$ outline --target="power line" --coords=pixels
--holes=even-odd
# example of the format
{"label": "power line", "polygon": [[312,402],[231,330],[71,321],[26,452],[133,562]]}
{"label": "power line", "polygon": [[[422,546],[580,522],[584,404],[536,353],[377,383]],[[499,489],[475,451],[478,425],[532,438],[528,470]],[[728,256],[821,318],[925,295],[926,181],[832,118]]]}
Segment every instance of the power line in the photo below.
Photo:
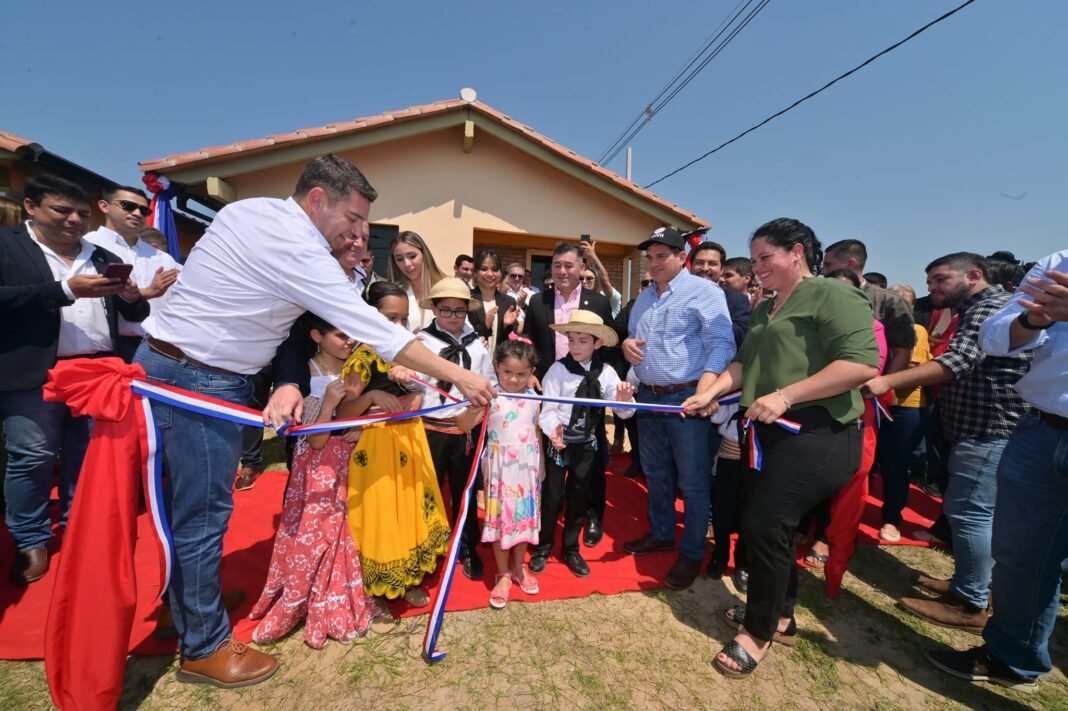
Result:
{"label": "power line", "polygon": [[921,27],[903,39],[890,46],[812,92],[720,145],[685,164],[679,168],[644,186],[647,189],[685,170],[715,153],[765,125],[858,71],[876,60],[901,46],[933,26],[947,19],[974,2],[976,0],[967,0],[960,5]]}
{"label": "power line", "polygon": [[[601,155],[597,163],[604,165],[610,163],[619,153],[650,121],[658,113],[716,57],[755,17],[771,0],[742,0],[731,12],[729,18],[723,21],[701,47],[642,111]],[[749,8],[755,2],[759,3],[737,26],[733,25]],[[729,35],[716,46],[716,42],[729,30]]]}

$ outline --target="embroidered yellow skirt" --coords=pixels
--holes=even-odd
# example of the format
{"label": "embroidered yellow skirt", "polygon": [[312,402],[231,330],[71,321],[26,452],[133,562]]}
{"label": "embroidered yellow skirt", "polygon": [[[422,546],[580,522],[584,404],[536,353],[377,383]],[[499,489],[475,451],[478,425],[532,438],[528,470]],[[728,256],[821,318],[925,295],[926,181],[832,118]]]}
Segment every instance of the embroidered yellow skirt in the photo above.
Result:
{"label": "embroidered yellow skirt", "polygon": [[362,563],[365,589],[369,595],[399,598],[408,590],[419,585],[425,575],[435,570],[438,557],[446,553],[450,532],[422,421],[416,418],[390,423],[382,423],[366,427],[353,451],[349,468],[348,493],[349,523]]}

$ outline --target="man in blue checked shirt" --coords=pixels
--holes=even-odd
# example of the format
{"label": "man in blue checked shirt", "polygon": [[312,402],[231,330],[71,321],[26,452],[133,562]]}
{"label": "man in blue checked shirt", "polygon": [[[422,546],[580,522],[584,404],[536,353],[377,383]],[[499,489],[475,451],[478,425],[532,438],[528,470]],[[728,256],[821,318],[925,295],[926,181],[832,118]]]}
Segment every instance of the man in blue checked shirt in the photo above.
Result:
{"label": "man in blue checked shirt", "polygon": [[[636,401],[676,406],[714,380],[730,364],[736,350],[728,307],[722,290],[710,282],[687,272],[683,236],[673,228],[661,227],[638,247],[647,253],[649,274],[654,281],[636,299],[628,323],[629,338],[622,343],[625,357],[633,366],[640,383]],[[704,541],[709,515],[709,471],[713,454],[707,448],[710,424],[707,419],[643,411],[638,414],[640,453],[647,480],[650,532],[641,538],[625,544],[624,549],[635,556],[674,549],[675,485],[682,491],[684,506],[684,529],[677,560],[665,580],[670,589],[687,589],[698,575],[705,552]]]}

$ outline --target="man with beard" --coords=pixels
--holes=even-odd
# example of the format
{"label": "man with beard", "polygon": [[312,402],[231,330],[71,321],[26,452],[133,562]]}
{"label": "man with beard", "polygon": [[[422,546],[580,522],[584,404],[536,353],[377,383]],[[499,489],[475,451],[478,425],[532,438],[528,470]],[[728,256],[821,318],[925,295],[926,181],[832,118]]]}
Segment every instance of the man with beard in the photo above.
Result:
{"label": "man with beard", "polygon": [[989,284],[986,262],[980,255],[961,252],[941,257],[927,266],[927,285],[935,307],[955,307],[960,313],[960,323],[945,352],[925,364],[871,379],[864,387],[866,395],[880,395],[892,389],[938,384],[942,428],[950,444],[949,481],[942,505],[951,527],[956,571],[950,580],[938,580],[921,574],[914,583],[937,598],[903,598],[900,603],[912,613],[942,626],[959,628],[978,633],[985,627],[992,567],[991,538],[997,488],[996,471],[1009,437],[1020,418],[1031,409],[1013,385],[1028,372],[1032,357],[1029,352],[997,357],[985,354],[979,344],[979,327],[1011,298],[1000,286]]}

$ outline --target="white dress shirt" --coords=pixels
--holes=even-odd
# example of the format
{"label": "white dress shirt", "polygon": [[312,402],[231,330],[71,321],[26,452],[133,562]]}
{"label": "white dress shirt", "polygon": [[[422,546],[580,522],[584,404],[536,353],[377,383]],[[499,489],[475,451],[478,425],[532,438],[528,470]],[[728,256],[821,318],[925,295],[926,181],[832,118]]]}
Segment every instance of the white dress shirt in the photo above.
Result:
{"label": "white dress shirt", "polygon": [[330,245],[294,199],[251,198],[223,207],[191,252],[181,276],[148,331],[153,336],[180,348],[186,355],[216,368],[252,375],[267,365],[297,318],[305,311],[313,312],[349,336],[371,347],[382,357],[390,362],[415,336],[389,322],[355,293],[353,285],[330,252]]}
{"label": "white dress shirt", "polygon": [[[120,258],[124,263],[133,265],[131,277],[138,287],[143,289],[151,285],[157,270],[161,267],[166,270],[179,268],[178,264],[167,252],[160,250],[138,238],[132,248],[121,235],[105,227],[100,228],[85,235],[84,240],[103,248]],[[118,335],[137,337],[144,336],[145,330],[143,323],[128,322],[120,313],[118,317]],[[162,307],[169,290],[165,294],[150,301],[151,309],[154,311]]]}
{"label": "white dress shirt", "polygon": [[[490,355],[479,339],[475,338],[465,349],[471,358],[470,371],[479,374],[492,382],[495,378]],[[435,354],[439,354],[445,347],[458,343],[460,339],[456,339],[455,343],[447,343],[425,331],[420,331],[416,338]],[[423,386],[424,394],[423,407],[430,407],[442,404],[442,397],[438,391],[428,386]],[[433,417],[439,419],[448,419],[457,417],[466,409],[467,405],[459,405],[454,408],[449,408],[433,413]],[[449,389],[449,394],[461,400],[466,398],[454,385]],[[460,338],[474,331],[473,327],[466,320]],[[436,380],[422,374],[421,378],[436,386]],[[439,323],[438,328],[444,332]]]}
{"label": "white dress shirt", "polygon": [[[543,396],[557,398],[575,398],[579,386],[583,380],[582,376],[569,372],[563,364],[557,361],[548,369],[542,381]],[[566,428],[570,422],[573,406],[559,403],[543,402],[539,419],[539,426],[545,435],[551,438],[555,432],[558,425],[562,425]],[[616,371],[610,365],[604,364],[598,379],[601,387],[602,400],[615,400],[620,380]],[[622,407],[611,407],[613,414],[624,419],[631,417],[636,410]],[[581,364],[585,371],[589,371],[591,362]]]}
{"label": "white dress shirt", "polygon": [[[1010,300],[981,324],[979,335],[980,346],[987,354],[995,356],[1009,356],[1034,349],[1034,357],[1029,371],[1014,385],[1021,396],[1037,409],[1063,417],[1068,417],[1068,322],[1055,322],[1048,328],[1035,332],[1035,337],[1028,343],[1016,349],[1011,349],[1010,332],[1012,324],[1025,309],[1019,303],[1021,299],[1032,300],[1018,288]],[[1068,273],[1068,249],[1048,256],[1037,262],[1024,279],[1035,278],[1048,281],[1043,272],[1053,270]]]}
{"label": "white dress shirt", "polygon": [[57,357],[66,357],[114,350],[110,334],[104,298],[76,298],[65,281],[80,274],[98,275],[97,270],[91,259],[95,246],[82,239],[81,250],[71,265],[39,240],[30,220],[25,226],[42,251],[55,279],[63,282],[62,286],[65,293],[75,303],[60,308],[60,328],[57,346]]}

